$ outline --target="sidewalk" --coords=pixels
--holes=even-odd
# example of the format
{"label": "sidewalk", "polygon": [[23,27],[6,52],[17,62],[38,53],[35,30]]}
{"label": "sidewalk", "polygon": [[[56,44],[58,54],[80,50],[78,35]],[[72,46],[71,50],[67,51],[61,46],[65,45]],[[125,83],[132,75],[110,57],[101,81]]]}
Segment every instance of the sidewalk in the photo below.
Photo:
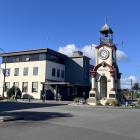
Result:
{"label": "sidewalk", "polygon": [[30,101],[27,99],[17,99],[17,101],[11,101],[6,99],[4,100],[0,100],[0,102],[15,102],[28,103],[47,103],[60,104],[69,104],[73,102],[74,101],[63,101],[49,100],[45,100],[45,102],[44,102],[41,100],[31,99]]}

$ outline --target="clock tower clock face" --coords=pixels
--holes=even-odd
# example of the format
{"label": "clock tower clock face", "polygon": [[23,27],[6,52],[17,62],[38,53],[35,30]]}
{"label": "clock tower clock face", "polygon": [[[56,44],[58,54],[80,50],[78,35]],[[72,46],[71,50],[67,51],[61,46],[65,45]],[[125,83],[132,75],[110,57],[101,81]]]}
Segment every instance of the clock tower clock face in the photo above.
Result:
{"label": "clock tower clock face", "polygon": [[102,60],[104,60],[108,58],[109,56],[109,51],[106,49],[102,49],[101,51],[100,49],[99,55]]}

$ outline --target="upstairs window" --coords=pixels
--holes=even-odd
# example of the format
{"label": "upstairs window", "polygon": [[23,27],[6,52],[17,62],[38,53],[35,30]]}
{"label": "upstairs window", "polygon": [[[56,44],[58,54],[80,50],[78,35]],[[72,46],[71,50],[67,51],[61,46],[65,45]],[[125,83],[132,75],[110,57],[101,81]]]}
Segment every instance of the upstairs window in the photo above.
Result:
{"label": "upstairs window", "polygon": [[52,68],[52,76],[55,77],[56,73],[56,69],[54,68]]}
{"label": "upstairs window", "polygon": [[6,77],[10,76],[10,69],[9,68],[5,70],[4,69],[3,74],[5,74]]}
{"label": "upstairs window", "polygon": [[61,70],[61,78],[64,78],[64,70]]}
{"label": "upstairs window", "polygon": [[60,77],[60,69],[57,69],[57,77]]}
{"label": "upstairs window", "polygon": [[38,61],[39,59],[39,54],[32,54],[31,56],[31,60],[34,61]]}
{"label": "upstairs window", "polygon": [[26,66],[23,71],[23,75],[26,76],[28,75],[28,68]]}
{"label": "upstairs window", "polygon": [[15,62],[19,62],[20,58],[19,60],[19,57],[15,57],[14,60]]}
{"label": "upstairs window", "polygon": [[14,76],[19,76],[19,68],[15,68],[14,71]]}
{"label": "upstairs window", "polygon": [[38,75],[38,67],[33,67],[33,75]]}

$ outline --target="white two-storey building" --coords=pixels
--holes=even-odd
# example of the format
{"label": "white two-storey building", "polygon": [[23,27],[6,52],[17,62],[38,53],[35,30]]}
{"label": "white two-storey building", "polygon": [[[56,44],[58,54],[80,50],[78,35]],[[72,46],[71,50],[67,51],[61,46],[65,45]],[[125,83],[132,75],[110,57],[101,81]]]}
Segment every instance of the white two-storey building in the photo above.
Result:
{"label": "white two-storey building", "polygon": [[[65,66],[63,63],[63,58],[67,57],[63,55],[53,51],[49,49],[37,49],[39,50],[22,51],[18,52],[6,53],[2,54],[3,59],[3,63],[1,65],[0,80],[1,78],[0,87],[0,91],[1,95],[3,93],[3,89],[4,88],[4,94],[6,97],[6,93],[8,89],[14,85],[20,88],[23,94],[28,94],[34,98],[39,99],[41,95],[40,95],[42,88],[42,82],[51,81],[65,81]],[[3,70],[5,69],[6,67],[6,72],[5,77],[4,77]],[[5,85],[3,88],[3,83],[3,82],[5,82]]]}

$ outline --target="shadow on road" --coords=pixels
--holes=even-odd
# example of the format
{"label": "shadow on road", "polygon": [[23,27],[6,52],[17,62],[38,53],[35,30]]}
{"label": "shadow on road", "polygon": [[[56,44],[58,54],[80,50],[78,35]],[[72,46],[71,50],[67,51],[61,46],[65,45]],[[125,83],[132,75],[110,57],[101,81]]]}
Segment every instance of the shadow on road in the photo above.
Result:
{"label": "shadow on road", "polygon": [[0,102],[0,112],[10,111],[19,110],[27,109],[38,108],[48,107],[57,106],[68,105],[66,104],[62,103],[64,104],[58,103],[28,103],[24,102],[26,103],[20,102]]}
{"label": "shadow on road", "polygon": [[26,111],[22,111],[18,112],[4,112],[0,115],[5,116],[18,116],[22,119],[20,120],[31,121],[41,121],[48,120],[56,118],[69,117],[73,117],[73,115],[68,113],[51,112],[40,112]]}

